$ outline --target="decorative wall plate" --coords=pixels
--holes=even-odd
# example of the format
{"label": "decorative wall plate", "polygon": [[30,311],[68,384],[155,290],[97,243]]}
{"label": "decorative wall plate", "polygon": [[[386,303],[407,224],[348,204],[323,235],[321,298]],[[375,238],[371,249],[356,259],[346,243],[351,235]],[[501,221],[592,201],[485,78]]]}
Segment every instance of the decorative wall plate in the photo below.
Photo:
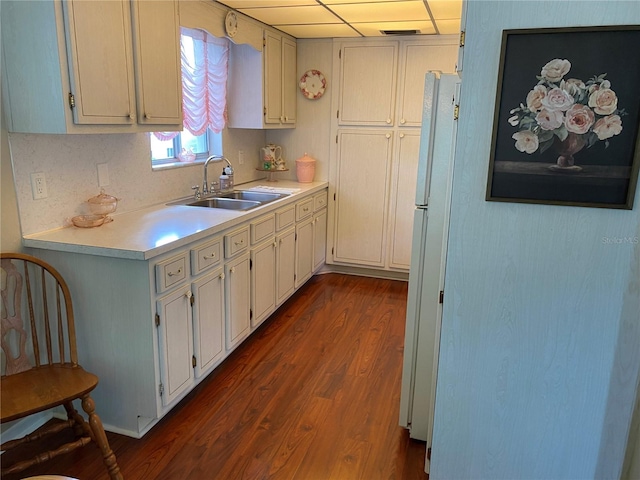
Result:
{"label": "decorative wall plate", "polygon": [[225,18],[225,30],[228,37],[234,37],[237,32],[237,17],[234,11],[229,11]]}
{"label": "decorative wall plate", "polygon": [[313,69],[305,72],[300,79],[299,87],[304,96],[309,99],[315,99],[319,98],[324,94],[326,87],[326,80],[323,74],[318,70]]}

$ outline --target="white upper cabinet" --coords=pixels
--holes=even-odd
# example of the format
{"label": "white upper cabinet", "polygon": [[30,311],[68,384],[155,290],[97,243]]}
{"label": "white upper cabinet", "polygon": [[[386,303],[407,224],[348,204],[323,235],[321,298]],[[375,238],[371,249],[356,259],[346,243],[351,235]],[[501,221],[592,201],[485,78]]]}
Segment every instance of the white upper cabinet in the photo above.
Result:
{"label": "white upper cabinet", "polygon": [[446,73],[453,73],[455,69],[455,57],[459,47],[452,42],[439,44],[432,41],[427,41],[407,43],[402,43],[402,52],[399,70],[400,74],[398,93],[398,111],[396,117],[396,125],[403,127],[421,127],[423,104],[421,100],[424,92],[425,72],[435,70]]}
{"label": "white upper cabinet", "polygon": [[294,128],[296,120],[297,84],[296,68],[297,46],[295,40],[272,30],[264,29],[263,51],[255,50],[251,45],[245,44],[241,45],[231,44],[228,79],[228,127],[233,128],[266,129]]}
{"label": "white upper cabinet", "polygon": [[356,125],[369,126],[394,124],[395,98],[398,46],[398,42],[391,42],[381,45],[344,45],[340,51],[341,66],[338,119],[339,125]]}
{"label": "white upper cabinet", "polygon": [[178,20],[178,1],[135,0],[132,4],[133,22],[132,27],[137,86],[137,123],[154,125],[171,124],[182,125],[182,111],[181,74],[176,76],[175,72],[181,72],[180,34]]}
{"label": "white upper cabinet", "polygon": [[50,2],[5,2],[2,9],[3,77],[4,101],[9,131],[32,133],[123,133],[158,130],[182,130],[181,95],[181,81],[177,0],[98,0],[89,2],[81,0],[56,1]]}

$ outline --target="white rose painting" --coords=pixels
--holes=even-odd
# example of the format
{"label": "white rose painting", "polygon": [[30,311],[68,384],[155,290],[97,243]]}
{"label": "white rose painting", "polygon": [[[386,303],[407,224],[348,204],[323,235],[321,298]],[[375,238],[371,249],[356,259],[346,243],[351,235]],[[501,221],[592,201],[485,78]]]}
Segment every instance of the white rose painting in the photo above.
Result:
{"label": "white rose painting", "polygon": [[640,121],[640,51],[631,47],[640,44],[640,25],[626,26],[550,28],[546,29],[504,30],[503,35],[486,200],[617,208],[632,208],[640,161],[639,125]]}

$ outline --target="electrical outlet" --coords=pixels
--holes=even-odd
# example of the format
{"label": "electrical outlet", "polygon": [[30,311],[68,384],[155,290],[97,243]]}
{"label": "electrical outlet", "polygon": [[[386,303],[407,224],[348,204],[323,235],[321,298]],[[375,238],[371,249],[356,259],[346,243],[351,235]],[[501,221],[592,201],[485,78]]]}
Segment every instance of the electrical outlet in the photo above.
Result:
{"label": "electrical outlet", "polygon": [[240,165],[243,165],[244,163],[245,158],[245,154],[244,150],[239,150],[238,153],[238,161]]}
{"label": "electrical outlet", "polygon": [[36,172],[31,174],[31,182],[33,199],[42,199],[47,198],[48,194],[47,189],[46,180],[44,172]]}

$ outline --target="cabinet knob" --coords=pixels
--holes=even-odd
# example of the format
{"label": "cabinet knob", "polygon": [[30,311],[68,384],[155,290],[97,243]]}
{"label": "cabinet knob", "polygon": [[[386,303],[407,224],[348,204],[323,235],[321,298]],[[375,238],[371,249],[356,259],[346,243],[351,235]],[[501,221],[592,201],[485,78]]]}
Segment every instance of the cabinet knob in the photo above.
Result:
{"label": "cabinet knob", "polygon": [[129,113],[128,116],[131,120],[134,120],[134,115],[131,113]]}
{"label": "cabinet knob", "polygon": [[149,120],[151,119],[151,115],[150,115],[147,113],[145,113],[144,116],[145,119]]}
{"label": "cabinet knob", "polygon": [[185,293],[185,297],[190,299],[193,295],[191,291],[190,290]]}
{"label": "cabinet knob", "polygon": [[222,281],[225,277],[225,274],[224,273],[220,273],[219,277]]}
{"label": "cabinet knob", "polygon": [[399,136],[400,138],[404,138],[405,134],[404,136],[404,133],[400,133]]}
{"label": "cabinet knob", "polygon": [[230,269],[230,273],[234,273],[235,271],[235,267],[231,267]]}
{"label": "cabinet knob", "polygon": [[387,124],[391,124],[392,123],[392,119],[390,118],[389,117],[386,121]]}
{"label": "cabinet knob", "polygon": [[392,136],[390,135],[392,134],[388,133],[384,136],[388,139]]}
{"label": "cabinet knob", "polygon": [[405,122],[407,121],[403,118],[404,119],[401,119],[400,123],[403,124],[407,123]]}
{"label": "cabinet knob", "polygon": [[275,240],[273,243],[273,247],[276,248],[277,248],[277,243]]}

